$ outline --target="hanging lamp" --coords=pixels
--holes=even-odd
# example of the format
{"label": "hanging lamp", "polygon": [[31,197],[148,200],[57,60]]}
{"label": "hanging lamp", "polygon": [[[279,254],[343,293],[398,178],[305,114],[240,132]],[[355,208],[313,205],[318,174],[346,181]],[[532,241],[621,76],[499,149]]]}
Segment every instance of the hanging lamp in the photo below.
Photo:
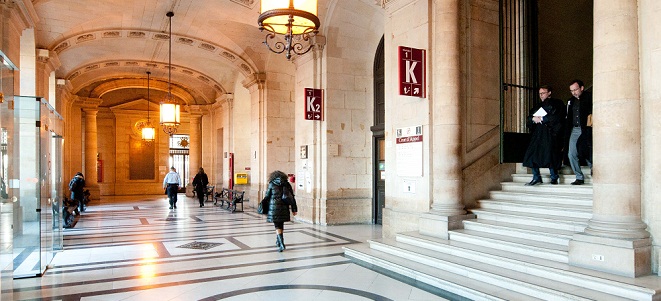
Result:
{"label": "hanging lamp", "polygon": [[[291,61],[292,53],[301,55],[308,52],[312,49],[313,45],[311,37],[316,35],[320,26],[320,22],[317,16],[318,5],[317,0],[262,0],[260,7],[260,14],[258,18],[258,23],[260,31],[267,31],[266,37],[264,43],[270,51],[280,54],[284,52],[287,59]],[[276,39],[276,35],[283,35],[284,43],[280,37]]]}
{"label": "hanging lamp", "polygon": [[160,125],[165,133],[171,136],[176,133],[178,128],[181,123],[180,114],[180,105],[174,98],[172,95],[171,86],[171,72],[172,68],[171,64],[172,48],[172,17],[174,16],[174,12],[169,12],[165,15],[169,18],[169,45],[168,78],[168,92],[165,98],[160,102]]}
{"label": "hanging lamp", "polygon": [[147,71],[147,84],[148,88],[147,93],[148,118],[147,123],[143,126],[142,131],[142,140],[145,142],[149,143],[154,141],[155,137],[155,129],[151,123],[150,120],[150,103],[151,105],[150,96],[150,76],[151,72]]}

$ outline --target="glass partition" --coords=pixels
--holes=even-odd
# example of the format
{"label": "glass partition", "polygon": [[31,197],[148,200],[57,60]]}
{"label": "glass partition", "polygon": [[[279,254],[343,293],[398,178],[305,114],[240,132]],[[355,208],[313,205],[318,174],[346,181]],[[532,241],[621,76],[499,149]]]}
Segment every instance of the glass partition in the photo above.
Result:
{"label": "glass partition", "polygon": [[13,233],[12,229],[13,219],[13,205],[12,198],[13,194],[8,185],[8,135],[13,123],[13,114],[9,108],[9,101],[6,96],[13,95],[13,87],[15,66],[5,56],[0,50],[0,159],[0,299],[5,300],[13,300],[13,250],[12,246],[13,242]]}
{"label": "glass partition", "polygon": [[62,247],[62,226],[60,220],[62,187],[61,182],[61,160],[62,138],[55,132],[58,122],[61,118],[44,99],[37,97],[14,96],[9,105],[9,110],[13,117],[7,127],[8,145],[8,177],[9,187],[12,192],[13,242],[13,278],[41,276],[54,256],[54,252]]}

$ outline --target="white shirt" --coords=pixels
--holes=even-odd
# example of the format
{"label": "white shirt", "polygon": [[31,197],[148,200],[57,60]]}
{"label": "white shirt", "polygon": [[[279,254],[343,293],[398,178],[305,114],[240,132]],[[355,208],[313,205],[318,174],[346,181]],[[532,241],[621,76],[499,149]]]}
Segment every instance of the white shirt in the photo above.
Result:
{"label": "white shirt", "polygon": [[175,172],[171,171],[165,176],[163,183],[163,187],[167,186],[167,184],[178,184],[180,187],[181,185],[181,180],[179,174]]}

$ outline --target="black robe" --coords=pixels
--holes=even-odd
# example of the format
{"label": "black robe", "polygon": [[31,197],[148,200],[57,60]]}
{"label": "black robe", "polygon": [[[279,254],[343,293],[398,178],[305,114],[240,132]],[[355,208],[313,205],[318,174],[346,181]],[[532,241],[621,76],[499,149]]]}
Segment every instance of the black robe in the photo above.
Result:
{"label": "black robe", "polygon": [[[545,101],[537,104],[531,109],[527,118],[527,127],[530,129],[531,137],[530,143],[524,156],[523,165],[527,167],[550,168],[561,169],[563,159],[562,152],[562,148],[564,140],[563,135],[563,130],[566,114],[566,107],[563,101],[558,99],[548,98]],[[532,120],[534,113],[538,111],[541,106],[547,113],[541,124],[535,123]]]}

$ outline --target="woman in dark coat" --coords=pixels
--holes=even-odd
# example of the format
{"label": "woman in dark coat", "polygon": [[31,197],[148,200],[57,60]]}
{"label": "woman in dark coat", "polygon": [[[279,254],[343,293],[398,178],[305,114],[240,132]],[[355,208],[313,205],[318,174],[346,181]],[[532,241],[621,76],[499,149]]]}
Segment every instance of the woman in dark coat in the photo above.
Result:
{"label": "woman in dark coat", "polygon": [[202,167],[200,167],[192,183],[194,187],[194,189],[198,198],[200,207],[204,207],[204,200],[206,192],[206,188],[209,182],[208,177],[204,171]]}
{"label": "woman in dark coat", "polygon": [[281,252],[286,248],[285,246],[283,233],[284,227],[284,222],[290,221],[290,207],[294,217],[297,213],[297,207],[292,188],[287,180],[287,176],[284,172],[276,170],[270,174],[268,187],[264,199],[270,199],[268,209],[267,222],[273,222],[276,230],[276,244]]}

